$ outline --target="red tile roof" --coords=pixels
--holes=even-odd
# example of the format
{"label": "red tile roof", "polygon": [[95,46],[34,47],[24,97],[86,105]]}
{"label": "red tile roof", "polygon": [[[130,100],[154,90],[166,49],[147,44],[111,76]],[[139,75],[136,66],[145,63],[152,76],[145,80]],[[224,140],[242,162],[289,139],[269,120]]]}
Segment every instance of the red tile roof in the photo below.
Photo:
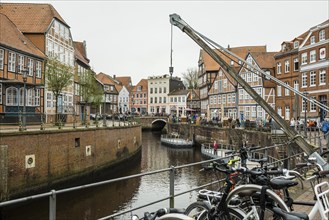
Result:
{"label": "red tile roof", "polygon": [[44,59],[46,57],[43,52],[42,52],[26,37],[18,30],[14,23],[8,19],[8,17],[0,13],[0,44],[6,46],[10,48],[14,48],[24,53]]}
{"label": "red tile roof", "polygon": [[86,55],[85,47],[83,42],[78,42],[74,41],[75,55],[76,59],[77,59],[82,62],[88,66],[89,66],[89,60]]}
{"label": "red tile roof", "polygon": [[[241,46],[243,47],[227,48],[230,52],[231,52],[243,59],[245,59],[244,58],[248,52],[266,52],[266,46]],[[220,65],[216,62],[203,50],[201,50],[200,55],[204,63],[204,64],[206,71],[218,71],[220,67]],[[217,54],[227,63],[230,65],[231,60],[232,56],[228,55],[227,56],[222,53],[216,49],[214,49]],[[234,67],[238,67],[239,66],[238,63],[234,63]],[[236,60],[235,57],[234,60]]]}
{"label": "red tile roof", "polygon": [[56,10],[51,4],[46,4],[24,3],[0,3],[0,12],[6,15],[17,27],[20,30],[24,33],[45,33],[49,27],[54,17],[69,27],[64,20]]}

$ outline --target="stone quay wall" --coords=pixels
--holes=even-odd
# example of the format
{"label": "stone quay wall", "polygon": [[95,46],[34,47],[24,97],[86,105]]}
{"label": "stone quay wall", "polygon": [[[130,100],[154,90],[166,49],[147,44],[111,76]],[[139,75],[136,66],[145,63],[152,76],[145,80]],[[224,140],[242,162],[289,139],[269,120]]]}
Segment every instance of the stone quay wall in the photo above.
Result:
{"label": "stone quay wall", "polygon": [[223,128],[212,126],[197,126],[193,124],[182,124],[171,123],[167,124],[168,133],[174,132],[178,133],[185,138],[192,139],[199,143],[211,143],[215,140],[221,144],[227,145],[238,146],[244,143],[247,143],[247,145],[264,146],[269,146],[273,145],[272,141],[271,134],[267,132],[255,131],[242,129],[228,128]]}
{"label": "stone quay wall", "polygon": [[142,134],[140,126],[125,127],[97,128],[52,130],[42,131],[33,131],[6,133],[2,133],[0,139],[0,202],[27,192],[37,190],[44,187],[49,187],[55,184],[111,166],[128,159],[140,153],[142,141]]}

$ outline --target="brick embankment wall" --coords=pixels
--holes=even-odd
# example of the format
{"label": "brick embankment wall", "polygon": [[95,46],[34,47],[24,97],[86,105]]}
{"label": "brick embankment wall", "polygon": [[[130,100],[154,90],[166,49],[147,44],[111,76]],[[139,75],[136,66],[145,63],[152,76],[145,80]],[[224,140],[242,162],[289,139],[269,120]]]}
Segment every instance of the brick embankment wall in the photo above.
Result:
{"label": "brick embankment wall", "polygon": [[202,143],[210,143],[216,140],[221,144],[239,146],[246,141],[248,145],[263,146],[269,146],[273,145],[270,133],[258,131],[254,131],[241,129],[227,128],[221,128],[213,126],[196,126],[192,124],[177,124],[171,123],[173,124],[168,124],[168,133],[173,132],[177,132],[186,138],[190,138],[194,137],[197,142]]}
{"label": "brick embankment wall", "polygon": [[17,132],[1,134],[0,157],[0,201],[5,200],[18,194],[33,190],[54,184],[110,166],[130,158],[140,152],[142,140],[141,126],[131,126],[129,127],[99,128],[45,131],[34,131],[21,133]]}

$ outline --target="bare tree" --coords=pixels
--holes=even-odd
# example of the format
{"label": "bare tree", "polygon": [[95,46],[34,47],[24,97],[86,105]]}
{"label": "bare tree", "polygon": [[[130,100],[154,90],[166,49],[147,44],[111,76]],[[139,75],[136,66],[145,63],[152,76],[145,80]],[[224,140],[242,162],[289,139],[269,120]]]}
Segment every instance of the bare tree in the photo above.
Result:
{"label": "bare tree", "polygon": [[[103,94],[103,90],[97,82],[95,76],[94,72],[91,70],[87,70],[86,72],[82,73],[80,77],[79,76],[80,92],[81,100],[82,104],[83,102],[85,103],[84,107],[84,111],[86,114],[87,110],[88,109],[86,109],[88,105],[92,105],[99,106],[102,100]],[[86,125],[86,115],[85,113],[84,116],[84,122]]]}
{"label": "bare tree", "polygon": [[65,87],[66,87],[72,84],[73,72],[74,68],[70,66],[62,63],[57,59],[55,58],[49,58],[47,61],[46,71],[45,71],[47,87],[48,90],[53,92],[56,101],[55,112],[56,116],[55,119],[55,123],[58,123],[58,98],[61,94]]}
{"label": "bare tree", "polygon": [[198,87],[198,72],[196,68],[188,68],[187,71],[188,72],[182,73],[183,77],[183,81],[185,85],[188,89],[197,89]]}

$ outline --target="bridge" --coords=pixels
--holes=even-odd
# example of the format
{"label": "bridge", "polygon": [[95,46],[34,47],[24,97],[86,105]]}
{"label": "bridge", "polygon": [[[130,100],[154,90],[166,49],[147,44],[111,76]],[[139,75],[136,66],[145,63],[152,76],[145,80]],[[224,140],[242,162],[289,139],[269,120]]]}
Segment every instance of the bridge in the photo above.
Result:
{"label": "bridge", "polygon": [[[165,116],[142,116],[144,117],[140,117],[139,119],[143,130],[150,130],[159,131],[163,129],[166,125],[168,122],[168,118]],[[136,120],[138,120],[137,118]]]}

